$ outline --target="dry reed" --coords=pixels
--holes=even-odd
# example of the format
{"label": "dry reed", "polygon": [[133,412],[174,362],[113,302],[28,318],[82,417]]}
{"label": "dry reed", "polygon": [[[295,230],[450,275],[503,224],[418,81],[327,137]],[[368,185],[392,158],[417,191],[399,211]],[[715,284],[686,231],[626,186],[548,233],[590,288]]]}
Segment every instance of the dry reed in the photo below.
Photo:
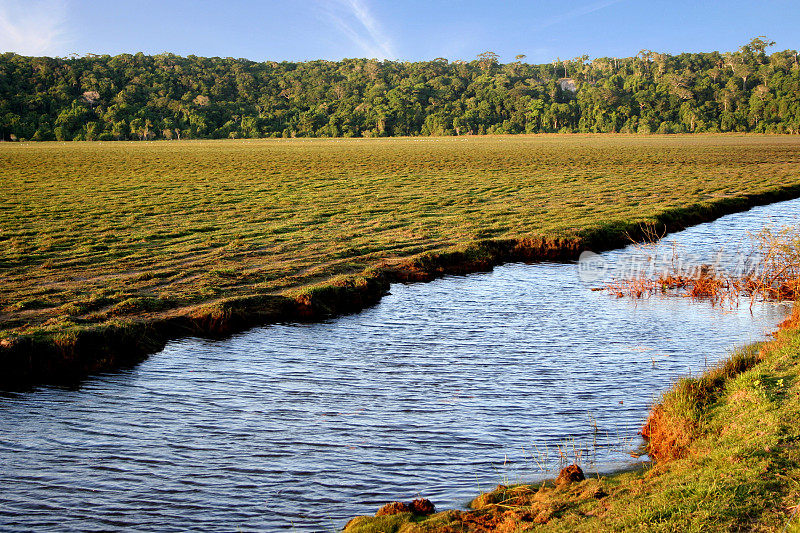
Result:
{"label": "dry reed", "polygon": [[[724,302],[736,305],[744,298],[749,298],[751,303],[756,300],[774,301],[797,300],[800,296],[800,228],[788,227],[777,231],[767,228],[751,237],[755,242],[756,253],[739,260],[737,268],[731,271],[714,264],[685,265],[678,250],[673,247],[673,255],[663,268],[650,272],[640,270],[625,278],[616,278],[605,284],[604,290],[618,297],[642,298],[654,295],[679,296],[708,300],[715,304]],[[648,264],[654,264],[651,248],[656,246],[657,242],[649,240],[639,247],[648,255]],[[661,238],[657,233],[645,231],[646,235]]]}

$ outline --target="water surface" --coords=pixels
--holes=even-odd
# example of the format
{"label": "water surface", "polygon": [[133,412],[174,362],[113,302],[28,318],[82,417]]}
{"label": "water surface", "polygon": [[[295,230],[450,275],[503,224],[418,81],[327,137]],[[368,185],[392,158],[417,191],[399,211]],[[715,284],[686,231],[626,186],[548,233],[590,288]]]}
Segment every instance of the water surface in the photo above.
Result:
{"label": "water surface", "polygon": [[[534,480],[553,475],[561,454],[580,459],[586,469],[604,471],[629,465],[648,406],[678,377],[697,373],[724,357],[732,347],[762,339],[785,315],[787,306],[763,305],[720,308],[682,298],[631,301],[588,290],[599,283],[582,281],[574,264],[508,264],[488,273],[442,279],[427,284],[395,285],[380,304],[361,313],[317,324],[284,324],[255,329],[226,340],[187,339],[174,342],[132,370],[91,377],[77,391],[51,387],[0,397],[0,529],[181,531],[297,529],[315,531],[340,529],[349,516],[373,513],[382,503],[424,495],[441,508],[463,506],[471,496],[505,481]],[[742,245],[744,231],[798,222],[800,200],[755,209],[669,236],[686,252],[710,257],[723,243],[729,251]],[[604,264],[624,264],[634,251],[627,249],[602,254]]]}

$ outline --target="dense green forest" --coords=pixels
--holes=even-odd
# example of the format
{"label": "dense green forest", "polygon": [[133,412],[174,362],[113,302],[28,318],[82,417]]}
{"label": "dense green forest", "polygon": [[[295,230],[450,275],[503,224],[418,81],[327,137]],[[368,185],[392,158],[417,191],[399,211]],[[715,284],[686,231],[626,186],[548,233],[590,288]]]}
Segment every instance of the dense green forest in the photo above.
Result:
{"label": "dense green forest", "polygon": [[663,54],[644,50],[631,58],[577,58],[538,65],[526,64],[524,55],[502,65],[494,52],[484,52],[472,62],[437,60],[421,62],[357,59],[299,62],[254,62],[242,59],[131,54],[64,58],[26,57],[11,53],[0,54],[0,139],[5,140],[82,140],[292,137],[299,136],[346,136],[443,135],[557,132],[614,132],[663,133],[743,131],[797,134],[800,129],[800,68],[796,51],[765,52],[773,44],[759,37],[734,52]]}

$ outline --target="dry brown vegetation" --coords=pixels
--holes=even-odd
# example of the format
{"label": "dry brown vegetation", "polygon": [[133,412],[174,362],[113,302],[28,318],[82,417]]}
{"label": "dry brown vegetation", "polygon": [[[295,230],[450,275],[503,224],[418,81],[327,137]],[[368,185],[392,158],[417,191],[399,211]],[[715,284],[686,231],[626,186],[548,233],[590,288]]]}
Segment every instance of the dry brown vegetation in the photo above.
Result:
{"label": "dry brown vegetation", "polygon": [[644,272],[625,278],[612,280],[605,285],[606,291],[619,297],[641,298],[656,295],[686,296],[692,298],[709,300],[713,303],[727,303],[738,306],[743,296],[752,300],[759,299],[777,301],[785,300],[794,301],[800,299],[800,229],[791,227],[778,230],[766,228],[752,238],[756,241],[755,253],[739,264],[748,266],[742,271],[719,268],[712,264],[684,265],[680,260],[679,251],[673,249],[673,260],[663,268],[657,268],[654,274]]}

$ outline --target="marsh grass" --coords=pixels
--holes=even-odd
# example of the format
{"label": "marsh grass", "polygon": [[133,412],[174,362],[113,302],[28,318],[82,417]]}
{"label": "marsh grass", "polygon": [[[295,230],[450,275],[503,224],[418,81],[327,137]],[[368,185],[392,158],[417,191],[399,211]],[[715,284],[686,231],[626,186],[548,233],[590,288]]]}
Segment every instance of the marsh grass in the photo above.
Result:
{"label": "marsh grass", "polygon": [[566,238],[588,234],[615,236],[628,225],[650,221],[671,210],[702,210],[714,203],[800,185],[800,140],[786,136],[704,136],[546,135],[472,138],[313,139],[115,143],[0,143],[0,339],[49,334],[77,327],[100,326],[119,320],[188,312],[195,307],[228,298],[283,294],[329,283],[330,279],[364,274],[366,269],[396,264],[412,257],[461,251],[455,258],[487,261],[487,239]]}

